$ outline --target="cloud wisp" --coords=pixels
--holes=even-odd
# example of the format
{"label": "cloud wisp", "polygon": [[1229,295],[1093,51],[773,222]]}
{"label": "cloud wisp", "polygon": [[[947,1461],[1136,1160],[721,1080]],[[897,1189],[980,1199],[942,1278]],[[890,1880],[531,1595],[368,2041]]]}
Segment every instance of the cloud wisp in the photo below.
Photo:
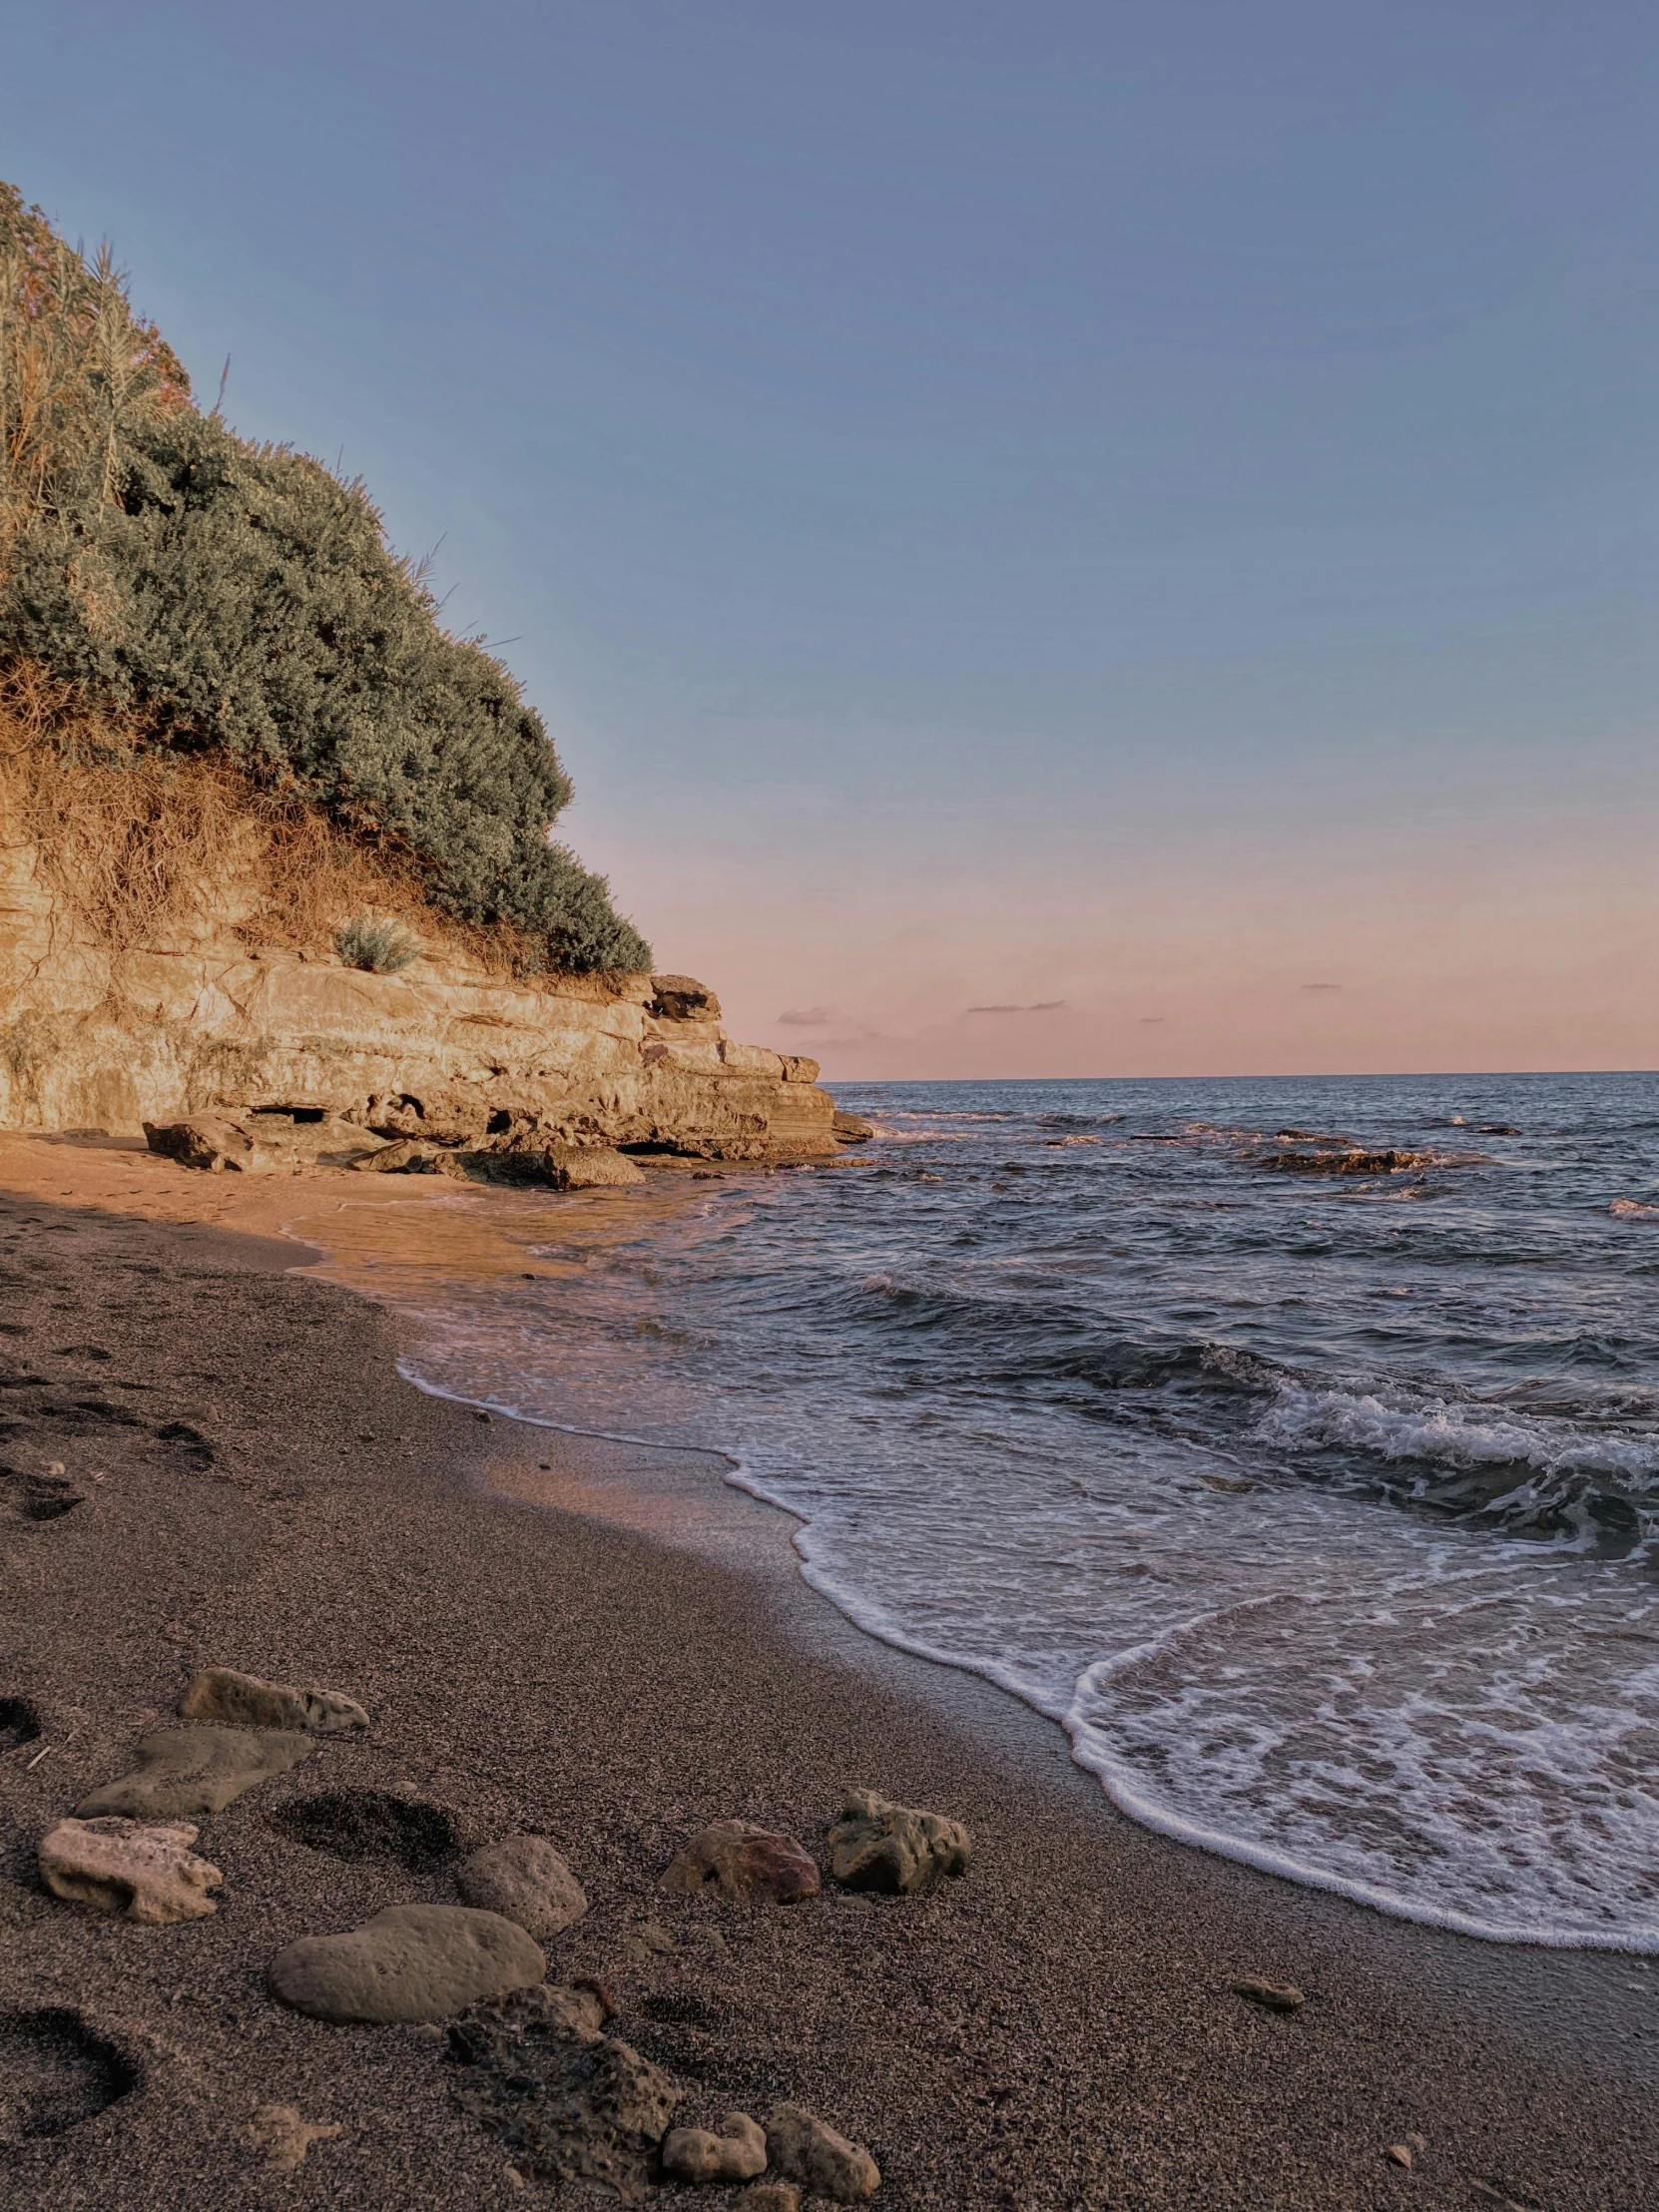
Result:
{"label": "cloud wisp", "polygon": [[1063,1009],[1067,1002],[1058,1000],[1017,1004],[981,1004],[969,1006],[965,1011],[971,1015],[1015,1015],[1048,1012]]}

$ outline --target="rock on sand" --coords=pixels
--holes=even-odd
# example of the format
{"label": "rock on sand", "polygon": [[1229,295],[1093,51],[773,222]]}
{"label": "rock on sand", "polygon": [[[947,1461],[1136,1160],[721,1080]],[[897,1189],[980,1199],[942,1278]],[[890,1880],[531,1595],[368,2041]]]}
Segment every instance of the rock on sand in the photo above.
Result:
{"label": "rock on sand", "polygon": [[486,1997],[540,1982],[547,1968],[544,1955],[523,1928],[497,1914],[456,1907],[414,1905],[385,1908],[358,1929],[340,1935],[303,1936],[276,1953],[267,1968],[271,1993],[294,2009],[331,2022],[416,2022],[440,2020]]}
{"label": "rock on sand", "polygon": [[310,1756],[315,1746],[308,1736],[292,1731],[261,1731],[201,1726],[147,1736],[137,1746],[138,1767],[94,1791],[74,1809],[78,1819],[118,1816],[140,1821],[167,1820],[218,1813],[248,1789],[288,1770]]}
{"label": "rock on sand", "polygon": [[690,1839],[665,1872],[661,1883],[671,1894],[687,1896],[713,1889],[731,1899],[767,1898],[780,1903],[792,1903],[821,1894],[820,1868],[795,1838],[736,1819],[714,1823]]}
{"label": "rock on sand", "polygon": [[457,1871],[457,1886],[469,1905],[499,1915],[517,1924],[539,1942],[545,1942],[580,1919],[588,1909],[588,1899],[565,1861],[545,1837],[525,1834],[505,1838],[474,1853]]}
{"label": "rock on sand", "polygon": [[855,1791],[846,1796],[840,1821],[829,1831],[832,1877],[845,1888],[909,1895],[929,1888],[941,1877],[959,1877],[968,1870],[972,1845],[967,1828],[941,1816],[895,1805],[868,1791]]}
{"label": "rock on sand", "polygon": [[189,1683],[178,1707],[182,1718],[193,1722],[226,1723],[232,1726],[305,1731],[319,1735],[365,1729],[370,1724],[363,1708],[342,1694],[322,1689],[300,1689],[223,1668],[200,1670]]}
{"label": "rock on sand", "polygon": [[142,1926],[158,1927],[211,1916],[217,1908],[208,1893],[223,1886],[221,1870],[189,1850],[200,1832],[188,1822],[151,1825],[123,1818],[69,1819],[60,1820],[40,1841],[37,1860],[43,1882],[55,1896],[111,1914],[121,1914]]}
{"label": "rock on sand", "polygon": [[809,2194],[823,2195],[840,2203],[858,2202],[870,2196],[880,2184],[880,2173],[872,2157],[802,2106],[785,2103],[774,2107],[766,2120],[766,2139],[772,2165],[783,2179],[801,2184]]}
{"label": "rock on sand", "polygon": [[725,2114],[713,2130],[681,2127],[671,2130],[663,2140],[661,2155],[665,2171],[674,2178],[690,2183],[718,2183],[754,2180],[766,2171],[769,2153],[766,2132],[750,2115],[736,2111]]}

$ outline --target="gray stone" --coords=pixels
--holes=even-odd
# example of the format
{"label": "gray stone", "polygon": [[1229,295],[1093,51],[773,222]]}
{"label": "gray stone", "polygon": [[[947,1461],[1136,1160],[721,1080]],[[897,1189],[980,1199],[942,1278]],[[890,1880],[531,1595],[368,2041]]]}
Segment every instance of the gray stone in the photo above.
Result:
{"label": "gray stone", "polygon": [[668,2129],[680,2094],[670,2078],[629,2044],[602,2032],[603,2006],[595,1993],[542,1984],[477,2006],[450,2025],[451,2053],[465,2070],[456,2092],[462,2107],[512,2150],[517,2166],[548,2179],[602,2181],[627,2203],[644,2196],[648,2160]]}
{"label": "gray stone", "polygon": [[580,1919],[588,1909],[588,1900],[565,1861],[545,1837],[518,1834],[484,1847],[472,1855],[457,1871],[457,1884],[468,1905],[501,1915],[520,1926],[539,1942],[545,1942]]}
{"label": "gray stone", "polygon": [[859,2202],[871,2195],[880,2184],[880,2173],[872,2157],[802,2106],[787,2103],[775,2106],[766,2121],[767,2145],[773,2167],[784,2180],[797,2182],[810,2194],[822,2195],[840,2203]]}
{"label": "gray stone", "polygon": [[211,1916],[217,1908],[208,1893],[223,1885],[221,1870],[189,1850],[200,1832],[190,1823],[149,1824],[120,1818],[59,1820],[42,1838],[36,1855],[43,1884],[59,1898],[123,1917],[145,1926],[158,1927]]}
{"label": "gray stone", "polygon": [[840,1820],[829,1833],[832,1877],[845,1888],[907,1895],[926,1890],[942,1877],[959,1877],[968,1870],[972,1845],[966,1828],[941,1816],[895,1805],[866,1790],[847,1795]]}
{"label": "gray stone", "polygon": [[369,1725],[367,1713],[352,1700],[329,1690],[295,1688],[222,1668],[208,1668],[195,1674],[180,1701],[179,1712],[185,1720],[326,1734],[362,1729]]}
{"label": "gray stone", "polygon": [[253,1786],[285,1772],[311,1755],[315,1745],[308,1736],[292,1731],[263,1731],[201,1726],[147,1736],[137,1746],[138,1767],[95,1790],[74,1809],[78,1819],[115,1815],[142,1821],[187,1818],[218,1813]]}
{"label": "gray stone", "polygon": [[333,2022],[416,2022],[443,2019],[486,1997],[540,1982],[546,1970],[545,1956],[522,1928],[496,1914],[455,1907],[414,1905],[385,1908],[359,1928],[339,1935],[303,1936],[273,1957],[266,1972],[272,1994],[294,2009]]}
{"label": "gray stone", "polygon": [[766,2133],[754,2119],[740,2111],[726,2113],[713,2130],[681,2127],[671,2130],[663,2140],[661,2154],[664,2170],[673,2178],[691,2183],[721,2183],[754,2180],[766,2171],[769,2153]]}

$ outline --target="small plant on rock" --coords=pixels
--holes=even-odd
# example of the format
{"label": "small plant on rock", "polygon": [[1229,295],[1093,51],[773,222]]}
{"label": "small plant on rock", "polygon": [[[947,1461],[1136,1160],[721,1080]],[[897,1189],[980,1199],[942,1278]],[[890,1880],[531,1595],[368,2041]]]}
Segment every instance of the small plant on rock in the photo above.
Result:
{"label": "small plant on rock", "polygon": [[335,933],[335,947],[339,957],[346,966],[371,972],[389,974],[400,972],[421,956],[423,949],[419,942],[404,933],[393,922],[358,916],[344,922]]}

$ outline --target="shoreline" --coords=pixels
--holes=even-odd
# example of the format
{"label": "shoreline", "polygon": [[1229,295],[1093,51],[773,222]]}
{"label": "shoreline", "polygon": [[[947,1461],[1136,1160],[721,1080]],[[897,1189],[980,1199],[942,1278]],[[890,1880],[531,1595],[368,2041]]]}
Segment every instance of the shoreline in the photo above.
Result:
{"label": "shoreline", "polygon": [[[711,1477],[704,1453],[615,1443],[473,1414],[396,1377],[397,1327],[272,1235],[272,1222],[341,1197],[201,1176],[115,1148],[10,1137],[0,1147],[0,1215],[53,1270],[9,1270],[10,1355],[49,1365],[90,1307],[120,1370],[216,1438],[211,1481],[116,1431],[69,1440],[106,1458],[105,1483],[63,1521],[5,1530],[7,1690],[40,1701],[53,1757],[0,1762],[6,1812],[4,2003],[80,2001],[166,2048],[146,2089],[26,2156],[0,2202],[120,2211],[185,2202],[205,2158],[253,2203],[404,2205],[441,2170],[470,2206],[522,2202],[494,2145],[453,2109],[433,2047],[405,2029],[331,2029],[281,2013],[259,1986],[268,1950],[305,1929],[346,1926],[379,1903],[451,1895],[444,1881],[331,1861],[274,1835],[268,1812],[351,1771],[454,1804],[495,1834],[539,1818],[588,1887],[594,1911],[552,1948],[552,1975],[601,1970],[620,1987],[627,2032],[715,2110],[764,2070],[875,2150],[888,2176],[877,2205],[1349,2206],[1473,2203],[1635,2208],[1659,2155],[1659,2128],[1629,2095],[1659,2073],[1648,1986],[1627,1955],[1488,1944],[1376,1913],[1167,1840],[1117,1814],[1055,1725],[988,1682],[875,1641],[801,1578],[785,1512]],[[30,1839],[167,1714],[183,1668],[210,1663],[336,1686],[370,1704],[370,1743],[336,1747],[207,1823],[204,1842],[228,1874],[222,1912],[186,1929],[139,1932],[48,1901],[30,1884]],[[853,1783],[966,1819],[981,1846],[973,1876],[913,1905],[833,1897],[791,1912],[669,1906],[655,1878],[682,1834],[726,1814],[791,1826],[812,1849]],[[347,2130],[283,2182],[264,2175],[239,2133],[255,2104],[280,2099]],[[1249,1971],[1303,1983],[1311,2002],[1292,2020],[1255,2013],[1226,1984]],[[1416,2131],[1430,2144],[1411,2176],[1383,2164],[1384,2146]],[[672,1950],[635,1957],[633,1929],[668,1920]],[[660,2191],[663,2204],[722,2202],[717,2191]],[[672,2025],[694,1998],[720,2029]],[[32,1439],[12,1436],[0,1455],[27,1465]]]}

